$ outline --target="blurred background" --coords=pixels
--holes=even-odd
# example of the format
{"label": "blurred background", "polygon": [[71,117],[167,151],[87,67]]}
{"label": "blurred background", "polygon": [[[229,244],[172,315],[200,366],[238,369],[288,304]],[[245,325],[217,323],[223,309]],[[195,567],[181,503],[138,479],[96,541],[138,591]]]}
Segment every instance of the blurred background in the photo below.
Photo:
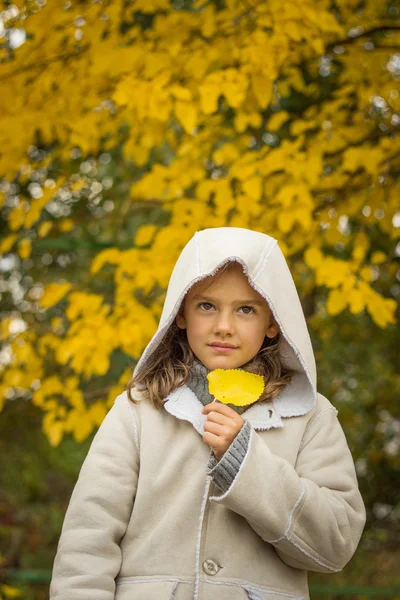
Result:
{"label": "blurred background", "polygon": [[1,212],[0,269],[0,599],[46,600],[53,561],[68,500],[94,434],[118,394],[124,390],[138,358],[157,327],[170,273],[182,248],[197,229],[220,226],[255,228],[276,238],[287,259],[298,287],[317,359],[319,389],[335,406],[352,453],[369,518],[357,552],[342,572],[331,575],[309,573],[311,598],[400,598],[400,480],[399,351],[398,302],[400,295],[400,7],[398,0],[195,0],[54,1],[0,2],[0,208]]}

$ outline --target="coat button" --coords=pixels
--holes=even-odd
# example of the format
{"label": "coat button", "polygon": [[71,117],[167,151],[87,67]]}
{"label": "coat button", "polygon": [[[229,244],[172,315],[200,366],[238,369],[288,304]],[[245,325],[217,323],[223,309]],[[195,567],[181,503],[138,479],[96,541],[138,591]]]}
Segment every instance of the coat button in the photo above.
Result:
{"label": "coat button", "polygon": [[209,575],[216,575],[220,569],[218,565],[215,561],[211,559],[208,559],[203,562],[203,570]]}

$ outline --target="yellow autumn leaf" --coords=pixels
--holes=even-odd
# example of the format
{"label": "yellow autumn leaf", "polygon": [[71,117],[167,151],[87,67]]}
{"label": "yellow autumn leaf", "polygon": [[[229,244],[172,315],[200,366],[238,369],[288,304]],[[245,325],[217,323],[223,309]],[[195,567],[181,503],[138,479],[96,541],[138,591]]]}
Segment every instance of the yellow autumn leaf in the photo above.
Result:
{"label": "yellow autumn leaf", "polygon": [[72,230],[74,228],[75,224],[73,220],[69,218],[65,218],[59,222],[59,230],[61,231],[68,232]]}
{"label": "yellow autumn leaf", "polygon": [[55,447],[59,445],[62,439],[64,431],[64,423],[58,420],[55,420],[55,414],[51,412],[46,414],[43,420],[42,427],[43,431],[46,435],[51,446]]}
{"label": "yellow autumn leaf", "polygon": [[219,401],[226,404],[230,403],[236,406],[243,406],[254,403],[261,395],[264,389],[264,378],[259,375],[236,369],[215,369],[206,376],[209,382],[209,391]]}
{"label": "yellow autumn leaf", "polygon": [[380,251],[374,251],[371,257],[371,263],[374,264],[379,264],[383,262],[387,259],[387,255],[384,252]]}
{"label": "yellow autumn leaf", "polygon": [[191,103],[177,100],[175,104],[175,113],[177,118],[187,133],[191,134],[193,130],[196,125],[197,119],[197,110],[195,106]]}
{"label": "yellow autumn leaf", "polygon": [[28,238],[24,238],[19,242],[17,251],[20,257],[20,258],[25,259],[30,257],[32,249],[32,243],[30,239]]}
{"label": "yellow autumn leaf", "polygon": [[338,289],[333,289],[335,290],[330,291],[329,296],[327,302],[327,310],[329,315],[335,315],[343,311],[346,307],[348,303],[347,297],[342,291]]}
{"label": "yellow autumn leaf", "polygon": [[373,277],[373,270],[369,265],[365,266],[360,270],[360,276],[366,281],[372,281]]}
{"label": "yellow autumn leaf", "polygon": [[307,265],[314,269],[319,267],[322,263],[324,258],[322,252],[316,247],[309,247],[304,254],[304,259]]}
{"label": "yellow autumn leaf", "polygon": [[39,225],[38,232],[38,236],[41,238],[46,236],[48,232],[52,229],[53,225],[54,224],[50,221],[44,221]]}
{"label": "yellow autumn leaf", "polygon": [[0,254],[7,253],[12,247],[14,243],[17,238],[17,234],[12,234],[3,239],[0,244]]}
{"label": "yellow autumn leaf", "polygon": [[289,113],[286,111],[279,111],[279,112],[272,114],[267,123],[267,130],[270,131],[275,132],[273,131],[278,131],[280,128],[290,117]]}
{"label": "yellow autumn leaf", "polygon": [[72,431],[74,439],[77,443],[81,443],[83,441],[92,433],[94,426],[92,420],[88,419],[86,413],[75,423],[75,427]]}
{"label": "yellow autumn leaf", "polygon": [[258,200],[262,193],[262,182],[263,184],[262,178],[258,176],[254,176],[247,180],[242,183],[242,188],[244,193],[248,195],[251,199]]}
{"label": "yellow autumn leaf", "polygon": [[221,93],[221,90],[219,86],[207,83],[206,83],[201,86],[199,86],[200,98],[202,112],[205,114],[211,114],[217,110],[218,106],[218,99]]}
{"label": "yellow autumn leaf", "polygon": [[43,296],[39,300],[40,305],[44,308],[49,308],[53,306],[59,302],[72,287],[72,283],[51,283],[46,286]]}
{"label": "yellow autumn leaf", "polygon": [[6,584],[3,584],[0,589],[2,594],[4,594],[5,599],[19,598],[21,596],[22,592],[16,588],[10,586]]}
{"label": "yellow autumn leaf", "polygon": [[135,246],[139,246],[148,245],[152,240],[156,231],[157,231],[157,226],[153,224],[146,224],[141,227],[136,234],[134,242],[135,242]]}
{"label": "yellow autumn leaf", "polygon": [[101,401],[97,401],[88,408],[87,414],[87,418],[91,419],[95,426],[100,426],[106,415],[107,410],[105,403]]}
{"label": "yellow autumn leaf", "polygon": [[394,324],[396,322],[395,315],[397,308],[397,302],[392,298],[384,298],[370,288],[366,300],[368,310],[373,320],[379,327],[384,328],[390,323]]}
{"label": "yellow autumn leaf", "polygon": [[350,313],[357,314],[363,310],[365,306],[365,297],[360,288],[354,288],[348,293],[347,298],[348,298]]}
{"label": "yellow autumn leaf", "polygon": [[261,108],[266,108],[269,104],[272,98],[273,88],[273,82],[268,78],[264,75],[260,73],[252,73],[252,88],[254,93]]}
{"label": "yellow autumn leaf", "polygon": [[90,272],[93,276],[103,267],[105,263],[110,263],[115,265],[119,263],[121,255],[120,251],[114,247],[102,251],[94,257],[90,266]]}
{"label": "yellow autumn leaf", "polygon": [[169,89],[170,92],[176,99],[184,101],[191,101],[192,99],[192,93],[189,89],[179,85],[175,84],[176,85],[171,85]]}

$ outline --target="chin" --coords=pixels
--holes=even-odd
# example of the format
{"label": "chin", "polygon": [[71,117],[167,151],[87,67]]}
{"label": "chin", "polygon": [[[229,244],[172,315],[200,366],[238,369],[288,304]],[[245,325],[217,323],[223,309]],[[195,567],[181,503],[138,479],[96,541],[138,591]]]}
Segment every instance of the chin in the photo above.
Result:
{"label": "chin", "polygon": [[242,364],[241,360],[238,365],[236,361],[238,360],[234,361],[230,357],[220,356],[222,357],[217,357],[210,361],[206,361],[209,363],[206,365],[210,370],[219,368],[228,369],[232,369],[236,368]]}

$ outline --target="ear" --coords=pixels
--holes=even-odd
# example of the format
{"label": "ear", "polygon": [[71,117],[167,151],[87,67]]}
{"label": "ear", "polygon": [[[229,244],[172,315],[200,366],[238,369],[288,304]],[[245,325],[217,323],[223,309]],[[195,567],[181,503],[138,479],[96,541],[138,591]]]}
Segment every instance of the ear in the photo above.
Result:
{"label": "ear", "polygon": [[184,315],[180,314],[179,313],[176,317],[176,322],[177,326],[181,329],[185,329],[186,327],[186,321]]}
{"label": "ear", "polygon": [[270,338],[274,338],[277,334],[279,332],[279,328],[277,324],[272,320],[269,325],[266,331],[266,336]]}

